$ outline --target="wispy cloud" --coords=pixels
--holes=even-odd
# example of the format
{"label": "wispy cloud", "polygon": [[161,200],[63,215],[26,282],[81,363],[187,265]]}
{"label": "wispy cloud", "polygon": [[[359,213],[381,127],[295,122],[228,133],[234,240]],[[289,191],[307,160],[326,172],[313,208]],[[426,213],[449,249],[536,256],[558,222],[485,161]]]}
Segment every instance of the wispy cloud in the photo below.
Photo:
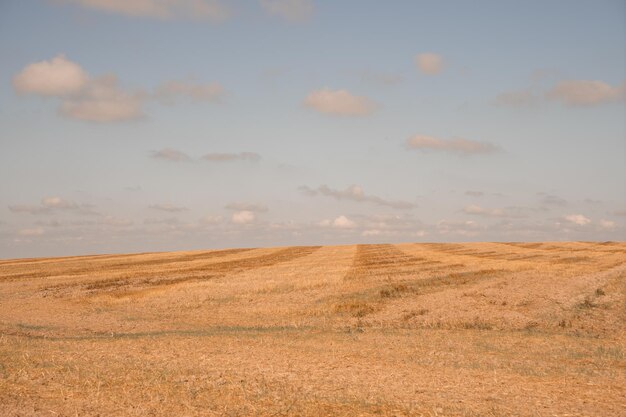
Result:
{"label": "wispy cloud", "polygon": [[179,98],[186,98],[198,101],[218,101],[224,96],[224,89],[221,84],[214,82],[206,84],[197,83],[190,80],[173,80],[164,83],[157,87],[154,93],[154,97],[169,103],[173,102]]}
{"label": "wispy cloud", "polygon": [[424,53],[418,54],[415,58],[415,63],[419,71],[427,75],[434,75],[438,74],[442,72],[444,68],[444,61],[442,56],[438,54],[428,52],[430,53]]}
{"label": "wispy cloud", "polygon": [[465,192],[465,196],[466,195],[474,197],[480,197],[484,196],[484,192],[478,191],[469,190]]}
{"label": "wispy cloud", "polygon": [[626,82],[616,86],[612,86],[602,81],[594,80],[566,80],[558,83],[549,91],[545,94],[547,98],[559,101],[570,106],[591,106],[625,99],[626,93]]}
{"label": "wispy cloud", "polygon": [[340,190],[332,189],[326,185],[322,185],[317,188],[313,189],[307,186],[303,186],[299,187],[299,190],[304,193],[311,196],[321,195],[325,196],[332,197],[338,200],[344,200],[373,203],[381,206],[385,206],[397,209],[410,209],[416,207],[416,205],[412,203],[404,201],[397,201],[387,200],[377,196],[370,195],[366,195],[361,187],[357,185],[352,185],[344,190]]}
{"label": "wispy cloud", "polygon": [[250,161],[254,162],[258,161],[262,158],[258,153],[252,152],[240,152],[238,153],[209,153],[202,156],[202,159],[207,161],[216,162],[244,161]]}
{"label": "wispy cloud", "polygon": [[148,207],[155,210],[170,212],[181,212],[187,210],[187,208],[182,206],[178,206],[168,203],[161,203],[157,204],[153,204]]}
{"label": "wispy cloud", "polygon": [[374,102],[367,98],[362,96],[356,96],[345,90],[332,90],[328,88],[313,91],[304,99],[304,105],[321,113],[343,116],[362,116],[372,114],[377,106]]}
{"label": "wispy cloud", "polygon": [[186,154],[178,150],[170,148],[165,148],[157,151],[153,151],[151,157],[159,159],[164,159],[169,161],[178,162],[186,162],[192,159]]}
{"label": "wispy cloud", "polygon": [[101,0],[61,0],[61,2],[78,5],[83,7],[105,12],[134,17],[140,17],[158,19],[160,20],[179,19],[208,20],[218,22],[228,18],[231,14],[228,8],[222,4],[219,0]]}
{"label": "wispy cloud", "polygon": [[494,208],[495,209],[484,208],[480,206],[476,205],[469,205],[463,208],[463,212],[467,214],[480,216],[487,217],[493,217],[522,218],[527,216],[524,209],[520,207]]}
{"label": "wispy cloud", "polygon": [[50,197],[46,197],[42,199],[39,205],[9,205],[8,207],[11,212],[16,213],[27,213],[35,215],[40,214],[48,214],[56,212],[67,211],[75,212],[76,214],[89,215],[98,215],[98,213],[93,210],[93,206],[86,204],[78,204],[72,201],[55,196]]}
{"label": "wispy cloud", "polygon": [[463,154],[472,154],[489,153],[497,151],[499,148],[492,144],[487,142],[482,142],[464,139],[460,138],[447,140],[435,138],[430,136],[420,135],[416,135],[406,140],[406,146],[410,149],[427,150],[449,152]]}
{"label": "wispy cloud", "polygon": [[541,193],[537,193],[537,195],[541,196],[541,204],[551,206],[556,206],[563,207],[568,205],[568,202],[564,199],[556,195],[539,192]]}
{"label": "wispy cloud", "polygon": [[309,20],[314,15],[314,3],[310,0],[259,0],[262,7],[268,14],[282,18],[290,22],[301,22]]}
{"label": "wispy cloud", "polygon": [[269,208],[265,205],[241,202],[233,202],[228,204],[224,208],[228,210],[239,211],[262,212],[267,212]]}

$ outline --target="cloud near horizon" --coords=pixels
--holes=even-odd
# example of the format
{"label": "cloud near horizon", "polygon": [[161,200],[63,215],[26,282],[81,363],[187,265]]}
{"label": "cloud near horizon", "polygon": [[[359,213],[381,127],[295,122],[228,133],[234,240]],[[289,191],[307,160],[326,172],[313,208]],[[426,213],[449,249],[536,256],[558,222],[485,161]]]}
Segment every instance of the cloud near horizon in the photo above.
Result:
{"label": "cloud near horizon", "polygon": [[72,4],[104,12],[123,15],[133,17],[140,17],[157,19],[161,20],[178,19],[206,20],[215,22],[219,22],[228,18],[231,14],[230,10],[218,0],[60,0],[61,3]]}
{"label": "cloud near horizon", "polygon": [[322,185],[317,188],[313,189],[307,186],[300,186],[298,190],[310,196],[322,195],[332,197],[338,200],[346,200],[358,202],[366,202],[389,207],[396,209],[410,209],[416,207],[416,205],[412,203],[404,201],[395,201],[387,200],[377,196],[370,195],[366,195],[361,187],[357,185],[352,185],[344,190],[340,190],[332,189],[326,185]]}
{"label": "cloud near horizon", "polygon": [[435,138],[430,136],[420,135],[416,135],[406,140],[406,145],[408,149],[429,150],[458,153],[463,154],[470,154],[491,153],[500,149],[496,146],[487,142],[482,142],[464,139],[461,138],[448,140]]}
{"label": "cloud near horizon", "polygon": [[365,97],[353,95],[345,90],[332,90],[328,88],[312,91],[305,99],[304,103],[306,106],[320,113],[337,115],[342,116],[364,116],[373,113],[377,107],[376,103]]}

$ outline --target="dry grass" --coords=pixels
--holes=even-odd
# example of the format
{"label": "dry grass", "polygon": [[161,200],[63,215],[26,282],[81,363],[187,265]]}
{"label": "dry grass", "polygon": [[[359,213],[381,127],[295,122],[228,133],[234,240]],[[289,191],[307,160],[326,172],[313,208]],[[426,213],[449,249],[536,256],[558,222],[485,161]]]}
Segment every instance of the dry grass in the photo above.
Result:
{"label": "dry grass", "polygon": [[626,415],[626,244],[618,242],[420,244],[269,248],[0,261],[0,416],[137,416],[368,415],[479,416]]}

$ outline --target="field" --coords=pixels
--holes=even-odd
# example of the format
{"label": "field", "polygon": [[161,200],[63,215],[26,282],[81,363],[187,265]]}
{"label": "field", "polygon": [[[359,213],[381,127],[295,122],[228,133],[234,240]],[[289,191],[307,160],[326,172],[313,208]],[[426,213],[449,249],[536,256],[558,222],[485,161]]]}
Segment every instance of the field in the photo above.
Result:
{"label": "field", "polygon": [[414,244],[292,247],[114,255],[0,261],[0,414],[4,416],[230,416],[275,415],[322,416],[326,415],[523,416],[626,416],[626,242],[534,243]]}

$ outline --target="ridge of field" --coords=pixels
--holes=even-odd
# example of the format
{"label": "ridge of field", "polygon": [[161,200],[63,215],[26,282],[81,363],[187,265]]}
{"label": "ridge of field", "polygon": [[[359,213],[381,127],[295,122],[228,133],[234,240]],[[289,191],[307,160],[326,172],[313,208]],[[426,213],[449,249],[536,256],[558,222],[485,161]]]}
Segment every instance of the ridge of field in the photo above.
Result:
{"label": "ridge of field", "polygon": [[559,416],[572,415],[601,416],[626,414],[626,242],[543,242],[533,243],[393,244],[259,248],[54,258],[0,260],[0,416],[289,415]]}

